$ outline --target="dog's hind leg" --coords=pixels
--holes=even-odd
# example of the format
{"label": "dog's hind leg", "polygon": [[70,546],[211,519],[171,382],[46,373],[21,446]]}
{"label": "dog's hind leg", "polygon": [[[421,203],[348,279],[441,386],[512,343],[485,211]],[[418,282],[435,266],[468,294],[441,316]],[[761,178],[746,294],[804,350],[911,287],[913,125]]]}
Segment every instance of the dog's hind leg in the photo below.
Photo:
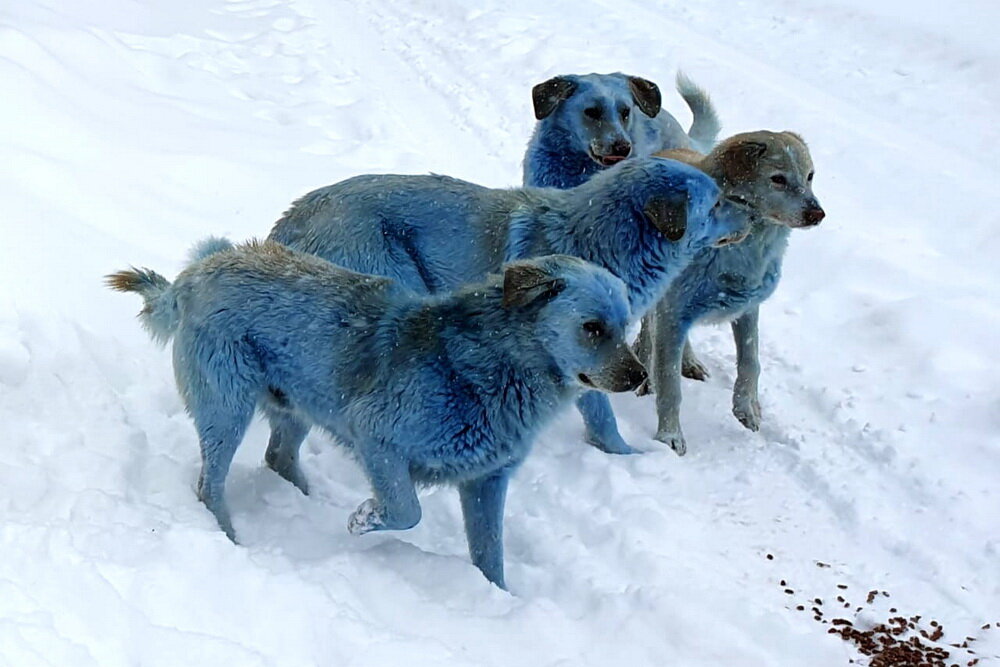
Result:
{"label": "dog's hind leg", "polygon": [[683,377],[701,381],[705,381],[709,376],[708,370],[696,356],[691,345],[689,340],[686,340],[684,346],[681,365],[681,370]]}
{"label": "dog's hind leg", "polygon": [[420,521],[421,509],[409,469],[409,464],[385,443],[367,443],[357,449],[375,495],[361,504],[349,518],[348,529],[351,534],[358,535],[377,530],[404,530],[412,527]]}
{"label": "dog's hind leg", "polygon": [[201,396],[189,400],[188,408],[194,420],[201,446],[202,466],[198,484],[198,497],[215,516],[220,527],[232,541],[237,542],[229,512],[224,496],[226,478],[234,455],[243,438],[254,412],[254,401],[243,397],[206,396],[207,392],[203,391]]}
{"label": "dog's hind leg", "polygon": [[282,477],[293,484],[305,495],[309,494],[308,483],[300,468],[298,455],[300,447],[310,428],[309,424],[305,423],[287,411],[274,409],[268,411],[268,417],[271,427],[271,434],[265,456],[265,460],[268,466]]}
{"label": "dog's hind leg", "polygon": [[668,445],[679,455],[686,454],[686,443],[681,429],[679,413],[682,398],[680,382],[683,351],[688,327],[684,325],[673,317],[671,308],[662,300],[655,308],[655,324],[653,342],[653,355],[652,373],[656,394],[658,429],[655,438]]}
{"label": "dog's hind leg", "polygon": [[734,387],[733,400],[733,414],[747,428],[753,431],[759,431],[761,416],[758,394],[758,383],[760,372],[758,340],[759,306],[754,306],[731,323],[737,352],[737,376]]}
{"label": "dog's hind leg", "polygon": [[626,443],[619,433],[615,416],[608,397],[604,393],[597,391],[586,391],[577,400],[576,404],[585,421],[585,439],[588,443],[604,452],[614,454],[633,454],[638,452]]}
{"label": "dog's hind leg", "polygon": [[220,527],[232,541],[237,542],[224,495],[226,478],[234,455],[254,414],[258,395],[259,369],[248,363],[249,356],[246,349],[239,343],[222,343],[218,341],[201,339],[198,333],[187,330],[182,326],[176,337],[173,352],[175,375],[187,409],[194,422],[201,448],[202,466],[197,489],[198,497],[215,516]]}
{"label": "dog's hind leg", "polygon": [[505,469],[491,475],[462,483],[459,488],[465,528],[471,560],[482,572],[487,579],[502,589],[505,589],[503,554],[503,516],[505,499],[509,476],[509,471]]}

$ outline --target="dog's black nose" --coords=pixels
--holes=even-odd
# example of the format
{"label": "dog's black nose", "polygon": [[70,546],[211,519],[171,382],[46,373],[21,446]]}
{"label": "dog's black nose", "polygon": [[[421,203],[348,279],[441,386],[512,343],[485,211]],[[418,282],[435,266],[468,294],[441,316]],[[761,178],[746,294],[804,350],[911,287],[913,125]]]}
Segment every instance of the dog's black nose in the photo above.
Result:
{"label": "dog's black nose", "polygon": [[631,144],[626,141],[616,141],[612,146],[612,148],[609,154],[610,157],[617,157],[623,159],[628,157],[631,152],[632,148]]}
{"label": "dog's black nose", "polygon": [[825,211],[819,207],[812,207],[807,209],[803,213],[803,219],[807,226],[813,226],[819,224],[825,217]]}

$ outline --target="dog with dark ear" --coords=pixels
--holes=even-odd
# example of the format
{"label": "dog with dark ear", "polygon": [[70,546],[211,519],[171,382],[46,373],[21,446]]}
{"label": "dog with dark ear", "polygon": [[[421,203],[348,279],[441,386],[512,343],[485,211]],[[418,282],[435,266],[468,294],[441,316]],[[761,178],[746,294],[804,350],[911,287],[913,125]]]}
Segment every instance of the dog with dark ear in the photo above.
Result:
{"label": "dog with dark ear", "polygon": [[516,263],[508,266],[503,275],[503,291],[502,304],[504,308],[523,307],[544,298],[550,298],[556,296],[565,288],[566,284],[564,280],[554,276],[534,264],[526,263]]}
{"label": "dog with dark ear", "polygon": [[759,305],[776,289],[790,229],[816,226],[826,215],[812,191],[814,168],[808,148],[800,136],[791,132],[762,131],[739,134],[724,140],[705,156],[690,150],[670,150],[658,155],[690,164],[712,177],[720,187],[722,200],[750,209],[757,220],[742,243],[704,249],[672,285],[653,311],[645,317],[637,348],[640,356],[651,370],[651,382],[639,393],[657,392],[658,429],[656,438],[670,445],[680,455],[687,449],[679,419],[681,375],[702,381],[708,377],[707,369],[695,356],[686,339],[690,325],[699,321],[731,320],[737,351],[737,376],[733,397],[733,413],[744,426],[756,432],[760,426],[758,338]]}
{"label": "dog with dark ear", "polygon": [[683,75],[678,75],[677,89],[692,110],[694,120],[688,134],[670,113],[661,109],[662,95],[656,83],[640,77],[616,73],[556,76],[532,87],[532,103],[537,124],[524,160],[524,185],[567,189],[581,184],[598,172],[627,159],[647,156],[655,151],[673,148],[695,148],[706,152],[713,145],[719,130],[719,123],[708,95]]}
{"label": "dog with dark ear", "polygon": [[543,120],[553,113],[559,104],[569,98],[576,89],[577,85],[574,81],[564,77],[554,77],[546,81],[535,85],[532,90],[532,98],[536,120]]}
{"label": "dog with dark ear", "polygon": [[641,111],[648,117],[653,118],[657,116],[661,109],[662,98],[659,87],[653,82],[639,77],[631,76],[628,79],[629,88],[632,94],[633,99]]}

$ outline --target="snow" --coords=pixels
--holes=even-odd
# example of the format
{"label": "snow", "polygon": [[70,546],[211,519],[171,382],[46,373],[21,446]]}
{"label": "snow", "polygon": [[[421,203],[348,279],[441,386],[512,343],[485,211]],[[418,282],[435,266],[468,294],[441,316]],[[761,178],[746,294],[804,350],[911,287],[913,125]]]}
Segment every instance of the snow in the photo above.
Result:
{"label": "snow", "polygon": [[[0,665],[560,665],[846,665],[857,653],[796,605],[843,594],[869,623],[886,619],[889,605],[943,623],[946,643],[974,635],[982,664],[1000,660],[1000,630],[978,628],[1000,621],[1000,384],[995,350],[1000,349],[998,150],[1000,4],[990,2],[779,0],[482,2],[475,8],[449,0],[179,0],[171,2],[23,0],[0,7],[0,202],[0,415],[6,442],[0,464]],[[194,433],[173,386],[169,355],[150,343],[134,318],[140,302],[104,289],[100,276],[134,262],[173,276],[191,244],[208,235],[263,236],[292,199],[315,187],[365,172],[445,173],[494,186],[514,185],[531,126],[529,86],[558,73],[621,70],[660,81],[667,107],[687,123],[683,104],[668,87],[678,66],[711,91],[728,133],[756,129],[795,129],[811,143],[826,220],[818,229],[793,234],[782,285],[762,310],[762,431],[748,433],[728,413],[735,358],[727,326],[699,329],[694,344],[713,375],[706,384],[686,382],[683,415],[690,453],[681,459],[656,442],[652,400],[616,395],[624,435],[644,456],[611,458],[581,444],[581,420],[570,412],[544,434],[510,489],[506,526],[508,594],[489,585],[468,561],[456,495],[446,488],[423,494],[424,520],[411,532],[353,537],[346,532],[347,516],[368,493],[362,474],[323,435],[309,437],[303,463],[315,494],[306,498],[261,465],[266,430],[253,426],[229,476],[229,499],[242,546],[229,543],[193,494],[199,459]],[[867,607],[871,589],[890,591]]]}

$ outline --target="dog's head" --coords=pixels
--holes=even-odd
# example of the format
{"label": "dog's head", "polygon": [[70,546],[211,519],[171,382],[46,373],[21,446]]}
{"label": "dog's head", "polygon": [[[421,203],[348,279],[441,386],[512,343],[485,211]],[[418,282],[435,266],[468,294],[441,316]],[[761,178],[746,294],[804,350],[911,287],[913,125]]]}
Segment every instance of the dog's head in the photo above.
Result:
{"label": "dog's head", "polygon": [[555,77],[532,87],[532,97],[536,119],[556,126],[569,137],[571,148],[587,154],[595,162],[602,167],[610,166],[629,157],[633,151],[633,134],[640,114],[652,118],[660,112],[661,94],[657,84],[642,78],[616,73],[610,74],[569,75]]}
{"label": "dog's head", "polygon": [[643,236],[668,244],[683,253],[692,255],[705,247],[737,242],[745,238],[755,217],[753,211],[740,199],[721,196],[720,188],[710,176],[693,166],[675,160],[656,157],[635,159],[592,180],[593,185],[583,187],[605,187],[603,198],[629,206],[637,212]]}
{"label": "dog's head", "polygon": [[563,255],[551,255],[508,263],[503,268],[503,308],[523,310],[533,323],[532,337],[542,345],[568,384],[610,392],[629,391],[640,385],[647,377],[645,369],[633,353],[625,338],[630,312],[624,283],[607,270],[574,257]]}
{"label": "dog's head", "polygon": [[814,170],[808,147],[799,135],[791,132],[759,131],[735,135],[721,142],[703,161],[704,168],[719,182],[726,197],[743,199],[758,212],[764,221],[793,228],[814,227],[824,219],[825,213],[812,190]]}

